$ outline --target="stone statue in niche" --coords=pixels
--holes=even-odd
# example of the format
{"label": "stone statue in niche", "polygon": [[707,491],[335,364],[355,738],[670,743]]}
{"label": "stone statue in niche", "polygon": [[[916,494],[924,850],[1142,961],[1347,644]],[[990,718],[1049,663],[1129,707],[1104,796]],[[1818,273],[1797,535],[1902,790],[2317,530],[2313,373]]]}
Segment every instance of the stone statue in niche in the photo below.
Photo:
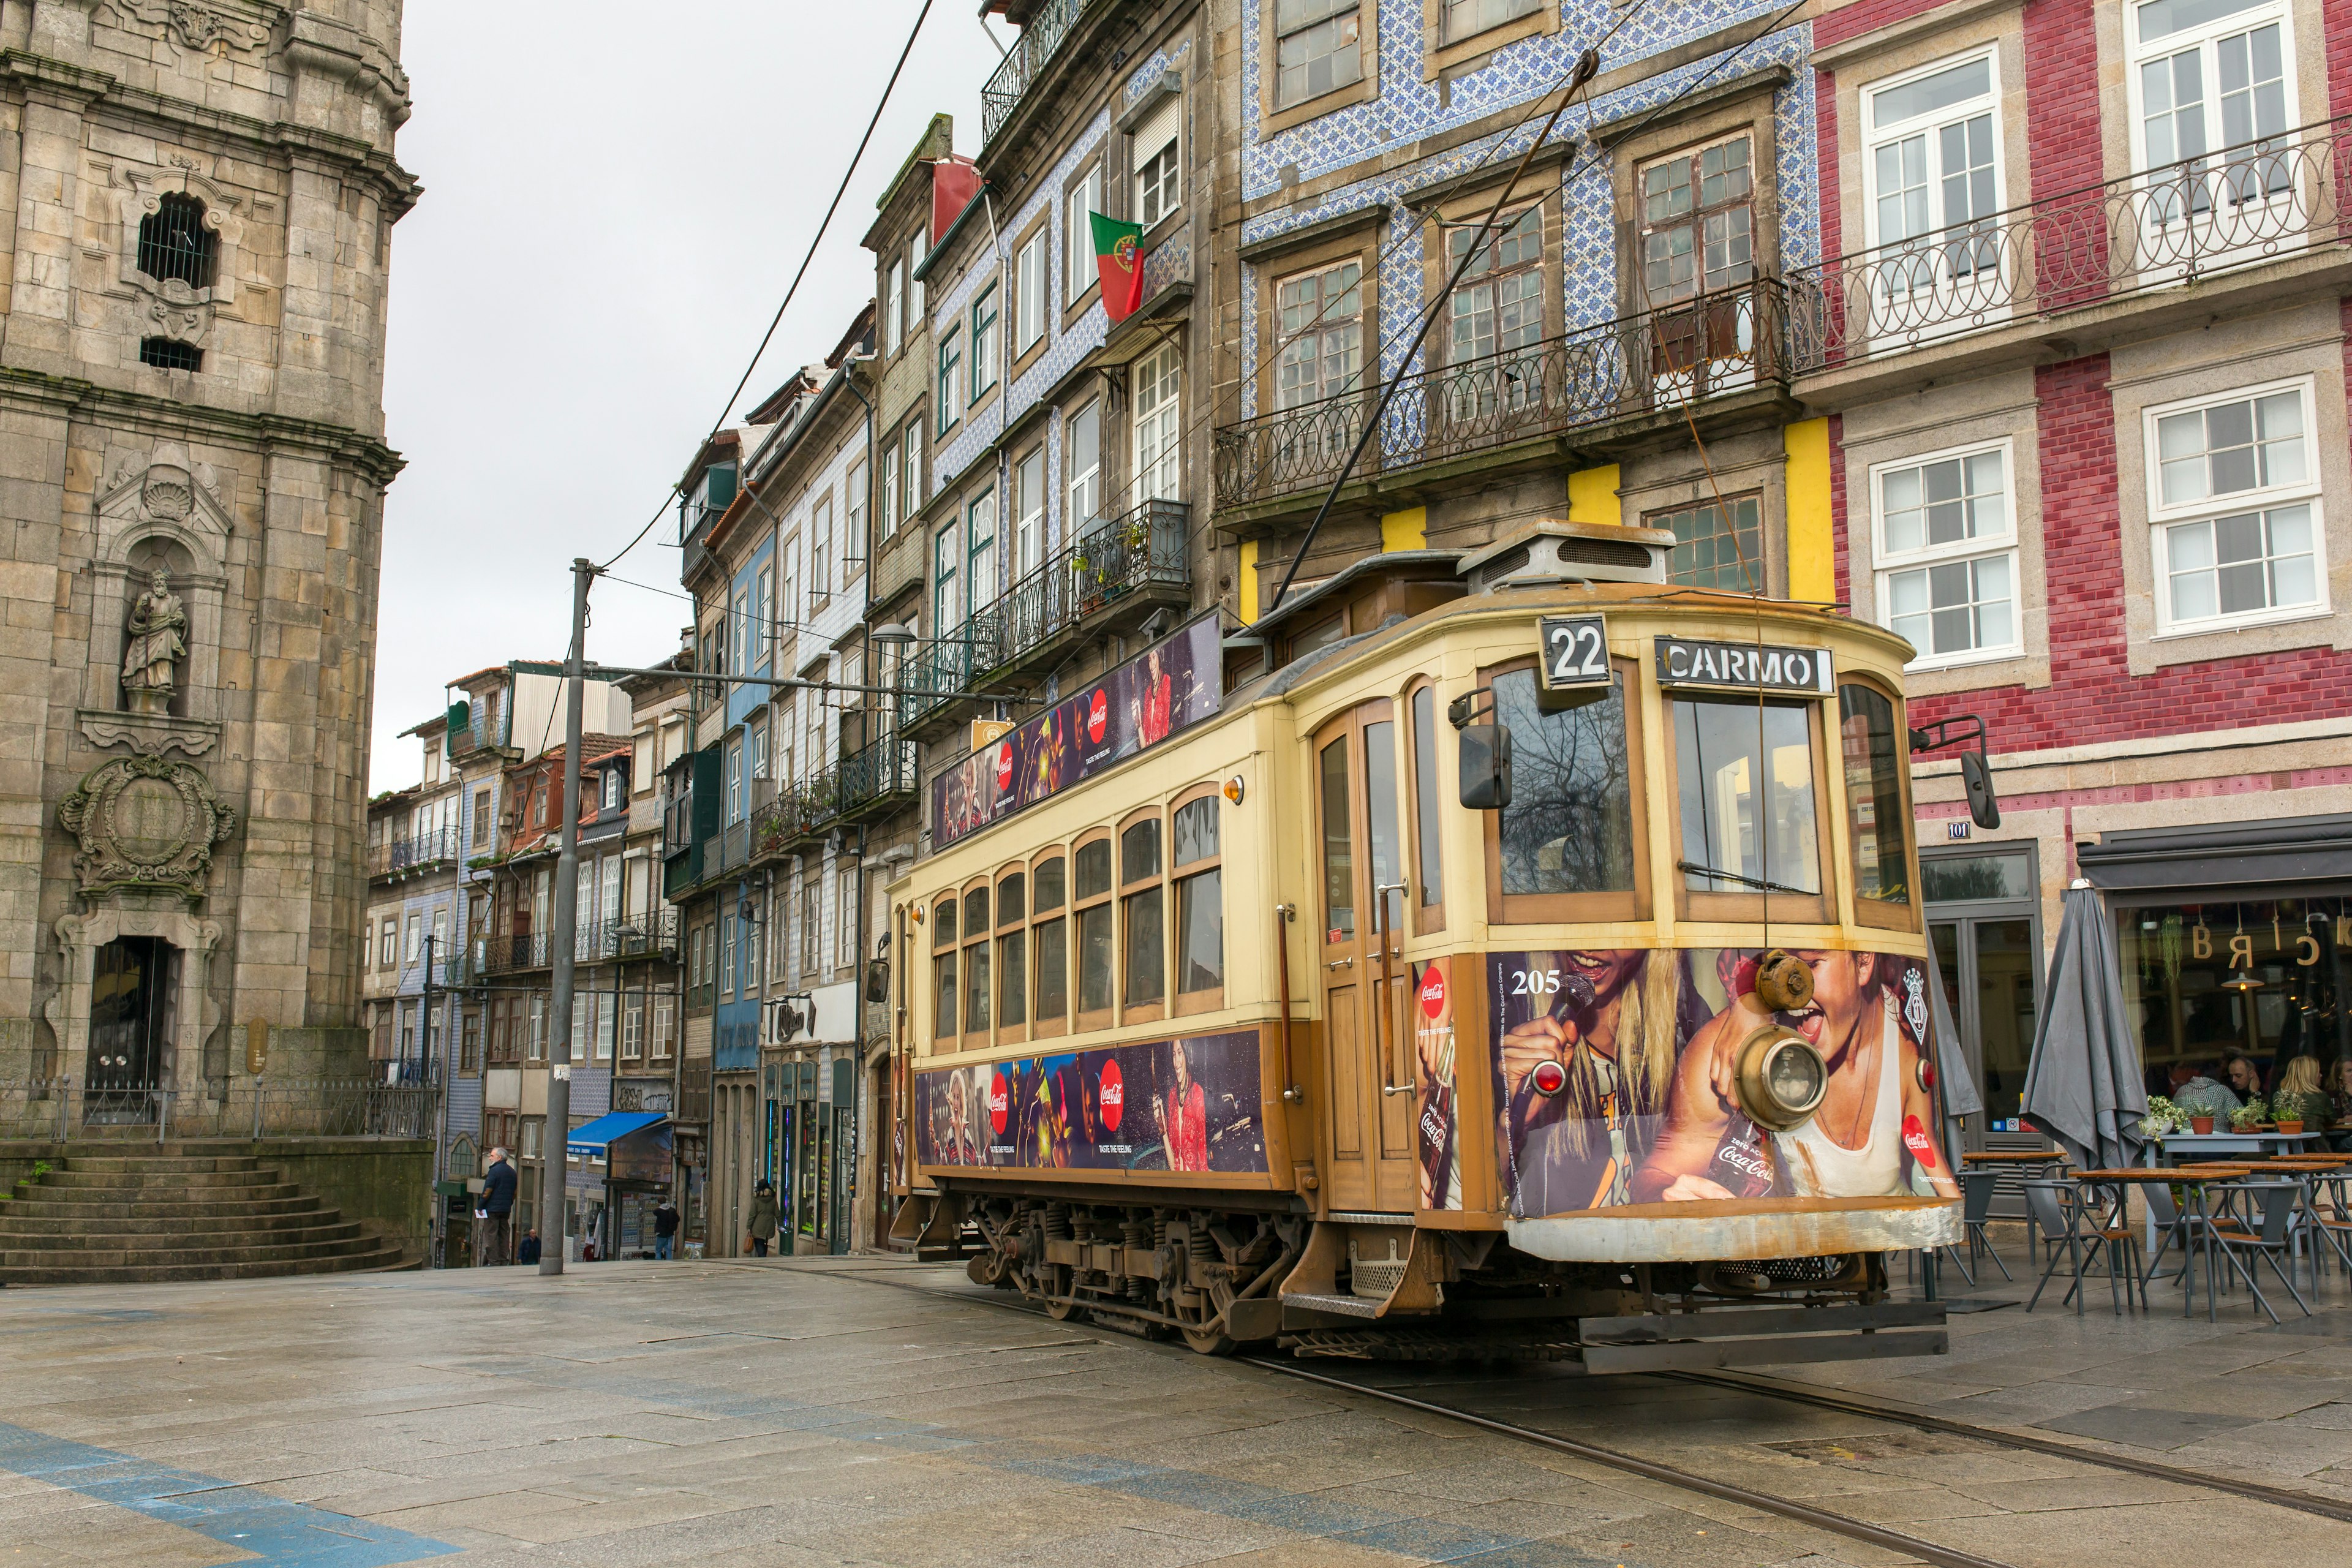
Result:
{"label": "stone statue in niche", "polygon": [[128,643],[122,668],[122,683],[128,709],[137,713],[165,713],[176,685],[177,664],[186,654],[187,615],[182,600],[171,591],[167,574],[159,567],[151,574],[149,588],[134,603],[127,626]]}

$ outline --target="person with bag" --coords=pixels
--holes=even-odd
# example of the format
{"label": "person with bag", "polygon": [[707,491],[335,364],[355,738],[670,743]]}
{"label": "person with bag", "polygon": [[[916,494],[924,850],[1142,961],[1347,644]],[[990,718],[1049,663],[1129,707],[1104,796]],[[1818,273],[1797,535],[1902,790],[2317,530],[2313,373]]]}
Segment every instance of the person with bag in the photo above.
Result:
{"label": "person with bag", "polygon": [[481,1230],[481,1260],[483,1266],[506,1266],[509,1261],[509,1224],[518,1184],[515,1168],[508,1162],[508,1152],[502,1147],[493,1147],[476,1212]]}
{"label": "person with bag", "polygon": [[778,1230],[779,1206],[775,1193],[770,1182],[763,1178],[757,1183],[747,1226],[749,1247],[753,1256],[762,1258],[768,1256],[770,1244]]}

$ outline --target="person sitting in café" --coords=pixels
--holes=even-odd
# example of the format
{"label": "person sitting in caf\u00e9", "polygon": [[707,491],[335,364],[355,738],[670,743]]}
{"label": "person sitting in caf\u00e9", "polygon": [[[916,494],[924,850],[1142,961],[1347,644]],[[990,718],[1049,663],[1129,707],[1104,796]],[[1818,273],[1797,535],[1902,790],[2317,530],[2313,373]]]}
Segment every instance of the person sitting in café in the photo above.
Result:
{"label": "person sitting in caf\u00e9", "polygon": [[2250,1057],[2240,1051],[2231,1051],[2225,1054],[2223,1060],[2223,1070],[2227,1083],[2235,1095],[2242,1100],[2259,1097],[2263,1092],[2263,1076],[2261,1068]]}
{"label": "person sitting in caf\u00e9", "polygon": [[2186,1061],[2176,1064],[2173,1069],[2174,1083],[2170,1098],[2184,1113],[2193,1116],[2212,1116],[2224,1120],[2242,1103],[2238,1095],[2211,1076],[2217,1070],[2214,1063],[2190,1063]]}
{"label": "person sitting in caf\u00e9", "polygon": [[2330,1139],[2332,1147],[2338,1152],[2352,1151],[2352,1056],[2336,1060],[2328,1086],[2333,1104],[2334,1136]]}

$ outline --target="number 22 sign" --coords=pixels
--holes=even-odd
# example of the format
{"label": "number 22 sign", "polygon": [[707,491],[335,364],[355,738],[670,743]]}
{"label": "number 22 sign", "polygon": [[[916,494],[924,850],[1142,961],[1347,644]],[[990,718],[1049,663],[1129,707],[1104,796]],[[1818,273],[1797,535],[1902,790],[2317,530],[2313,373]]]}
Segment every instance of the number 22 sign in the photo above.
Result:
{"label": "number 22 sign", "polygon": [[1553,691],[1609,686],[1611,679],[1604,616],[1597,615],[1539,618],[1540,679],[1545,689]]}

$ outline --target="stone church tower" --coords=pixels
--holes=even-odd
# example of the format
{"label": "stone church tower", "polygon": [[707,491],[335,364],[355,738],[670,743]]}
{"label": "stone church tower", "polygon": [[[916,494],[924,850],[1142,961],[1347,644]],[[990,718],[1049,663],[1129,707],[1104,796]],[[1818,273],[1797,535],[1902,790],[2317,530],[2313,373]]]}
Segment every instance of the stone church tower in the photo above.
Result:
{"label": "stone church tower", "polygon": [[401,0],[0,0],[0,1085],[60,1074],[129,1101],[162,1087],[192,1107],[247,1071],[249,1025],[277,1026],[277,1073],[333,1067],[356,1036],[365,792],[383,491],[401,464],[384,442],[381,397],[390,232],[420,192],[393,151],[411,100],[399,57]]}

